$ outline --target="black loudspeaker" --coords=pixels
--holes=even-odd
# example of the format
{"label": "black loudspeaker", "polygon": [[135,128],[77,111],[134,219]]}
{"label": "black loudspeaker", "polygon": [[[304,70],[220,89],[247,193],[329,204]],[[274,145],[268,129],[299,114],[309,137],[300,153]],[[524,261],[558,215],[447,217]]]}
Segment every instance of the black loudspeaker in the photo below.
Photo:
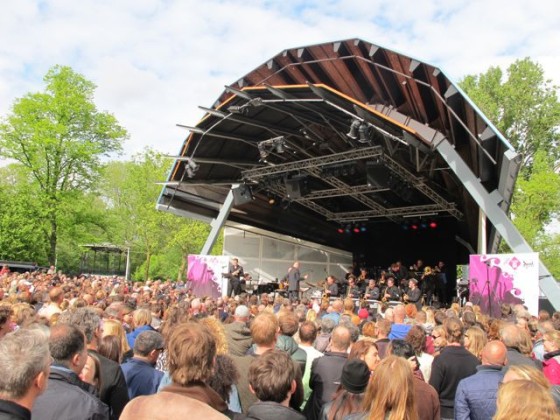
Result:
{"label": "black loudspeaker", "polygon": [[285,183],[286,190],[287,196],[290,199],[296,199],[301,198],[302,194],[301,193],[301,188],[300,181],[298,180],[286,180]]}
{"label": "black loudspeaker", "polygon": [[249,186],[245,184],[242,184],[237,187],[232,189],[233,195],[234,206],[240,206],[249,202],[253,201],[253,196],[251,190]]}
{"label": "black loudspeaker", "polygon": [[366,167],[366,171],[367,183],[369,187],[376,188],[389,188],[389,181],[391,173],[389,169],[381,162],[375,161],[367,162]]}

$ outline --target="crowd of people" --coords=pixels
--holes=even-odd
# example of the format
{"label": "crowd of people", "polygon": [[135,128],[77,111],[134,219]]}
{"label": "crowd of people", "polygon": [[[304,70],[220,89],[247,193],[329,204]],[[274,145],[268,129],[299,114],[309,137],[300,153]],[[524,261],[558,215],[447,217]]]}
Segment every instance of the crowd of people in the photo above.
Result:
{"label": "crowd of people", "polygon": [[[290,293],[291,300],[278,294],[245,294],[234,284],[234,297],[191,296],[187,284],[169,281],[130,282],[115,276],[67,276],[54,270],[44,273],[13,273],[4,268],[0,275],[0,419],[162,419],[186,417],[213,419],[441,419],[560,419],[560,313],[530,314],[524,306],[503,304],[500,316],[492,319],[472,303],[430,306],[428,301],[413,301],[419,281],[410,271],[398,283],[405,286],[407,298],[374,308],[350,296],[365,284],[360,297],[370,292],[371,279],[349,276],[346,293],[312,300]],[[341,283],[326,279],[326,288]],[[292,275],[297,283],[301,274]]]}

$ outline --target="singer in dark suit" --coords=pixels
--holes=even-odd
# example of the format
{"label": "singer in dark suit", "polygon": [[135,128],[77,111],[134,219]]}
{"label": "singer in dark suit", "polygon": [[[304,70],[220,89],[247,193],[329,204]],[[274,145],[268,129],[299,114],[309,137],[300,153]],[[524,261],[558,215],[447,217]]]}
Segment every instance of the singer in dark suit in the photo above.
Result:
{"label": "singer in dark suit", "polygon": [[228,287],[228,297],[231,296],[231,293],[233,290],[234,296],[239,295],[242,291],[241,284],[241,280],[244,276],[243,267],[239,265],[239,262],[237,258],[233,258],[229,266],[228,272],[229,276]]}

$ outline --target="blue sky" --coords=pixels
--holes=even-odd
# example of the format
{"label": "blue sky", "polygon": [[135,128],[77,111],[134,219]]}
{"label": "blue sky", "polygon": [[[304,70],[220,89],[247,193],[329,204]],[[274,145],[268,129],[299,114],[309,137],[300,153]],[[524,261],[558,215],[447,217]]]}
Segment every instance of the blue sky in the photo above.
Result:
{"label": "blue sky", "polygon": [[455,81],[466,75],[486,71],[491,64],[505,67],[518,58],[531,57],[545,68],[546,75],[560,86],[560,9],[554,1],[488,0],[396,0],[390,1],[366,0],[284,0],[206,1],[180,0],[19,0],[3,2],[0,18],[0,116],[6,115],[13,101],[27,92],[41,90],[43,75],[55,64],[69,65],[97,84],[96,101],[98,108],[112,112],[129,131],[131,137],[124,146],[127,157],[148,147],[170,154],[176,154],[186,133],[174,124],[194,125],[203,114],[196,106],[211,106],[226,84],[230,84],[284,49],[347,38],[359,38],[439,66]]}

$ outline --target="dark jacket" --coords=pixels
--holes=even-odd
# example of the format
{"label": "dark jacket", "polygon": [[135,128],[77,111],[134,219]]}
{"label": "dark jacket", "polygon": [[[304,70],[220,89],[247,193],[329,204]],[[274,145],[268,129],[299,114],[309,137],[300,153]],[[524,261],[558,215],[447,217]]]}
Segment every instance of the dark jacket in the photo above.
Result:
{"label": "dark jacket", "polygon": [[115,420],[119,418],[122,411],[129,401],[128,391],[124,375],[118,363],[99,354],[97,351],[89,350],[89,352],[97,357],[100,363],[100,372],[101,388],[99,393],[99,397],[102,402],[109,406],[111,410],[111,418]]}
{"label": "dark jacket", "polygon": [[326,352],[323,356],[318,358],[313,361],[311,370],[310,385],[312,392],[303,411],[307,419],[311,420],[315,420],[319,419],[322,406],[332,400],[332,398],[338,387],[341,379],[342,369],[347,360],[347,353],[337,352]]}
{"label": "dark jacket", "polygon": [[129,397],[132,399],[138,396],[155,394],[159,386],[161,379],[163,376],[163,372],[156,370],[154,366],[145,361],[136,358],[132,358],[121,366],[127,384]]}
{"label": "dark jacket", "polygon": [[521,353],[515,348],[507,347],[507,358],[508,362],[505,371],[507,371],[507,366],[514,365],[527,365],[535,367],[542,371],[542,363],[538,360],[534,360],[526,356]]}
{"label": "dark jacket", "polygon": [[252,340],[250,330],[244,322],[235,321],[224,325],[225,332],[229,350],[229,354],[233,356],[244,356],[252,344]]}
{"label": "dark jacket", "polygon": [[14,402],[0,399],[0,420],[31,420],[31,412],[26,408]]}
{"label": "dark jacket", "polygon": [[442,350],[439,356],[435,358],[432,364],[432,370],[429,382],[435,389],[439,396],[441,409],[441,416],[444,418],[453,418],[454,414],[454,405],[456,390],[458,385],[461,380],[476,373],[476,368],[480,363],[476,357],[462,346],[446,346]]}
{"label": "dark jacket", "polygon": [[251,419],[260,420],[268,420],[272,419],[277,420],[305,420],[305,416],[293,409],[274,402],[261,402],[259,401],[250,407],[246,415],[241,414],[234,417],[237,420],[253,420]]}
{"label": "dark jacket", "polygon": [[294,338],[289,336],[284,335],[280,335],[277,340],[276,349],[282,350],[288,353],[292,359],[299,365],[301,372],[305,372],[306,363],[307,357],[307,353],[302,349],[298,345]]}
{"label": "dark jacket", "polygon": [[498,387],[503,378],[504,374],[502,370],[502,366],[484,365],[477,366],[477,373],[462,380],[460,382],[457,388],[455,399],[455,420],[483,420],[492,418],[496,411],[496,403]]}
{"label": "dark jacket", "polygon": [[74,372],[54,366],[52,366],[48,381],[48,386],[46,391],[36,399],[33,407],[32,414],[33,419],[42,420],[73,420],[77,419],[86,420],[102,420],[109,419],[109,408],[96,397],[84,390],[84,384]]}

